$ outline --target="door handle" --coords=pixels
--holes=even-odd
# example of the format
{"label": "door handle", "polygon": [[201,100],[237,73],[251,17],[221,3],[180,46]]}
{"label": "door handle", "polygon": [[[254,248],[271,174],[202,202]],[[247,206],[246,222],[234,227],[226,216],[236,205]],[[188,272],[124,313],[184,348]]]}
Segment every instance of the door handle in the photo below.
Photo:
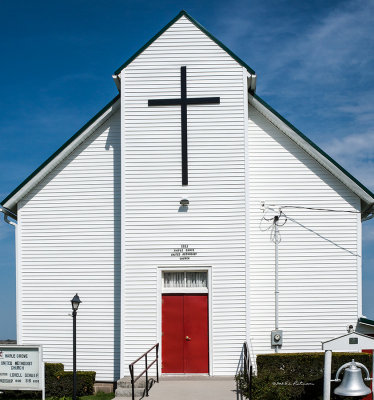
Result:
{"label": "door handle", "polygon": [[184,338],[188,341],[190,341],[192,339],[188,336],[187,336]]}

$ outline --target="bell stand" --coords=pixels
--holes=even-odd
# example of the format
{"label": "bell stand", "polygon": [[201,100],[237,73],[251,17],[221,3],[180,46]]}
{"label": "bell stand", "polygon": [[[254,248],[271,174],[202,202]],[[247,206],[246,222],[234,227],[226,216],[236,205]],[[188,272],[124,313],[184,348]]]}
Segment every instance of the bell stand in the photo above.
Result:
{"label": "bell stand", "polygon": [[[348,334],[343,335],[322,343],[322,348],[325,352],[324,361],[324,375],[323,396],[323,400],[330,400],[331,392],[331,380],[331,374],[332,356],[332,352],[362,352],[363,349],[374,350],[374,342],[374,338],[351,330]],[[374,373],[374,351],[373,352],[372,369],[372,373]]]}

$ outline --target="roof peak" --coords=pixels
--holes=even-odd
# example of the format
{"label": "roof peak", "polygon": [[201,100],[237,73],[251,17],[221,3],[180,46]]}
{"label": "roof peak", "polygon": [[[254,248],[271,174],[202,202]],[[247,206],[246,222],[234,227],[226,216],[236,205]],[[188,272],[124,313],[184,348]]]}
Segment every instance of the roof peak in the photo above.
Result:
{"label": "roof peak", "polygon": [[197,21],[186,11],[183,9],[167,24],[136,52],[124,63],[114,72],[114,75],[118,75],[125,68],[147,48],[167,30],[171,26],[183,16],[184,16],[193,24],[225,51],[237,62],[241,65],[246,68],[251,75],[255,75],[255,71],[229,49],[220,41],[216,38],[205,28]]}

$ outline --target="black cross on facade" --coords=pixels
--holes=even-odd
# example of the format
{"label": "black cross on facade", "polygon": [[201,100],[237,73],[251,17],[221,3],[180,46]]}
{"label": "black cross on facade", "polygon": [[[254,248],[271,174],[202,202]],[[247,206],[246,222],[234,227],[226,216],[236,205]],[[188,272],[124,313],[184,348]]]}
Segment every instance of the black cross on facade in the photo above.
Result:
{"label": "black cross on facade", "polygon": [[186,66],[181,66],[181,98],[169,99],[160,99],[148,100],[148,106],[181,106],[181,144],[182,152],[181,150],[182,160],[182,185],[188,185],[188,162],[187,139],[187,105],[206,104],[220,104],[220,97],[191,98],[187,98]]}

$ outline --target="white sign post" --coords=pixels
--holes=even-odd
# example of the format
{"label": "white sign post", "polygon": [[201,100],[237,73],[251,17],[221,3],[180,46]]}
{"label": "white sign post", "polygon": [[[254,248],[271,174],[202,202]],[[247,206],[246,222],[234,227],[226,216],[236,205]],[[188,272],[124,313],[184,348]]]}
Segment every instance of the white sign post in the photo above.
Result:
{"label": "white sign post", "polygon": [[42,346],[33,346],[2,345],[0,348],[0,390],[23,390],[42,391],[42,399],[45,399],[44,365],[43,361]]}

